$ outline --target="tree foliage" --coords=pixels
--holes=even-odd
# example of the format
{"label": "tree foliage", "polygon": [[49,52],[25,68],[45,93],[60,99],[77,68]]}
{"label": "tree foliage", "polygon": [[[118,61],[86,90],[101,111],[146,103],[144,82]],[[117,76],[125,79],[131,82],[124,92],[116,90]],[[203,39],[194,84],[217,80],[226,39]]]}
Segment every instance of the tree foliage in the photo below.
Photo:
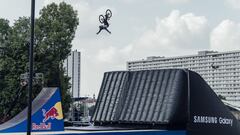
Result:
{"label": "tree foliage", "polygon": [[[69,79],[64,73],[63,62],[67,57],[70,54],[72,45],[71,43],[74,38],[75,32],[77,28],[78,22],[77,12],[71,6],[63,2],[59,4],[52,3],[43,8],[40,12],[39,18],[36,18],[35,29],[34,64],[34,72],[37,73],[39,72],[44,74],[44,86],[35,85],[33,89],[33,98],[39,93],[42,87],[60,87],[62,96],[63,104],[63,109],[66,114],[70,105],[71,99],[69,92]],[[28,72],[28,51],[30,36],[30,19],[26,17],[21,17],[17,20],[16,20],[12,27],[9,24],[8,20],[0,19],[0,121],[6,114],[9,108],[11,108],[12,103],[16,97],[16,93],[20,87],[20,75],[24,73]],[[18,95],[20,100],[17,103],[14,108],[9,115],[9,118],[19,113],[22,109],[26,107],[27,89],[23,88],[20,95]]]}
{"label": "tree foliage", "polygon": [[10,28],[9,23],[8,21],[4,19],[0,19],[0,64],[1,62],[0,67],[0,89],[3,89],[4,85],[3,79],[4,77],[4,75],[6,71],[4,69],[5,62],[4,64],[5,59],[4,54],[5,56],[4,52],[5,54],[4,50],[5,50],[4,48],[6,47],[9,40],[8,40],[11,27]]}

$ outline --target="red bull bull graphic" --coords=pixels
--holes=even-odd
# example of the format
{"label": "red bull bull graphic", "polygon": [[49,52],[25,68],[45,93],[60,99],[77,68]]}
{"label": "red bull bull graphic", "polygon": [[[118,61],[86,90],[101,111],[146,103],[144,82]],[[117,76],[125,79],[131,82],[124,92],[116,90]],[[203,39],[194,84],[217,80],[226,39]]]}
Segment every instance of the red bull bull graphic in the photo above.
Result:
{"label": "red bull bull graphic", "polygon": [[46,110],[44,109],[42,109],[43,115],[44,117],[43,122],[45,122],[49,120],[51,117],[52,121],[54,119],[58,119],[59,120],[63,119],[62,110],[61,106],[61,102],[59,102],[57,103],[46,112]]}
{"label": "red bull bull graphic", "polygon": [[[41,92],[38,97],[36,97],[32,104],[33,108],[32,115],[32,130],[33,132],[46,131],[62,131],[64,130],[64,126],[62,108],[61,100],[60,95],[60,90],[57,88],[44,88]],[[26,132],[27,130],[27,108],[25,108],[22,112],[9,121],[1,125],[0,126],[0,135],[1,133],[22,132]]]}
{"label": "red bull bull graphic", "polygon": [[43,115],[44,117],[43,122],[46,122],[49,118],[54,119],[58,116],[57,109],[54,107],[52,107],[49,111],[45,112],[47,111],[45,109],[41,110],[43,111]]}

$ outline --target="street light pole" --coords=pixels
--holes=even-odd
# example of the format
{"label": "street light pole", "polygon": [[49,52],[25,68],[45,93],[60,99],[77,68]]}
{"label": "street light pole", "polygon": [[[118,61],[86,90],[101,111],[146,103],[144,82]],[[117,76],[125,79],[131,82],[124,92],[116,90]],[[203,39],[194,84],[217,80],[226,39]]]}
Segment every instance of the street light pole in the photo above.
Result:
{"label": "street light pole", "polygon": [[34,31],[35,15],[35,0],[31,0],[31,36],[29,50],[29,82],[28,87],[29,85],[28,94],[28,112],[27,129],[27,135],[31,135],[32,119],[31,121],[32,105],[32,90],[33,74],[33,54],[34,38]]}

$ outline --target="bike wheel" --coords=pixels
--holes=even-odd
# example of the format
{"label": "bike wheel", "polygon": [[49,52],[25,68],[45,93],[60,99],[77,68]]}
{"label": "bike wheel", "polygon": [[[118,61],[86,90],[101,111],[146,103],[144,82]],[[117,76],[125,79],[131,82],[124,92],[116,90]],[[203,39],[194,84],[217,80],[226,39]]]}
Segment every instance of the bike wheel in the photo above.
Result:
{"label": "bike wheel", "polygon": [[99,15],[99,22],[102,23],[103,23],[104,19],[104,16],[103,15]]}
{"label": "bike wheel", "polygon": [[111,16],[112,18],[112,13],[110,9],[107,9],[106,12],[106,14],[110,20]]}

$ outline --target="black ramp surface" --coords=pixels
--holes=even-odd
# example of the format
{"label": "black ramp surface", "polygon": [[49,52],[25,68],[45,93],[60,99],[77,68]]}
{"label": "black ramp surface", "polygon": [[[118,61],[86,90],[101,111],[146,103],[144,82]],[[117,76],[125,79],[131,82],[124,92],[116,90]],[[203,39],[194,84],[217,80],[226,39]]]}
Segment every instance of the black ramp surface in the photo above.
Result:
{"label": "black ramp surface", "polygon": [[240,128],[239,123],[217,96],[214,92],[201,76],[194,72],[184,69],[165,69],[163,70],[128,71],[109,72],[105,73],[99,94],[94,114],[92,120],[95,126],[119,127],[135,129],[137,128],[160,129],[176,129],[187,130],[187,135],[240,135]]}
{"label": "black ramp surface", "polygon": [[116,116],[118,112],[119,113],[118,105],[117,105],[119,102],[121,93],[123,90],[124,84],[126,80],[125,78],[127,77],[127,73],[123,72],[113,72],[109,73],[105,73],[104,76],[103,82],[101,87],[102,91],[100,91],[99,95],[100,95],[97,101],[96,106],[95,112],[93,116],[94,119],[97,118],[102,121],[108,120],[109,121],[115,121],[115,114]]}
{"label": "black ramp surface", "polygon": [[[190,123],[188,127],[188,131],[190,135],[240,135],[240,128],[239,123],[236,119],[230,112],[227,107],[223,104],[217,96],[209,86],[197,73],[190,71],[189,70],[189,74],[190,96]],[[229,122],[232,121],[232,124]]]}
{"label": "black ramp surface", "polygon": [[187,80],[184,70],[150,70],[130,72],[125,71],[119,72],[109,72],[104,74],[104,77],[96,107],[93,119],[92,119],[95,123],[95,125],[107,125],[113,123],[121,123],[130,124],[134,123],[136,126],[141,124],[146,125],[168,125],[170,128],[172,124],[173,125],[184,127],[186,127],[187,109],[187,101],[183,99],[188,96],[186,91],[187,85]]}

